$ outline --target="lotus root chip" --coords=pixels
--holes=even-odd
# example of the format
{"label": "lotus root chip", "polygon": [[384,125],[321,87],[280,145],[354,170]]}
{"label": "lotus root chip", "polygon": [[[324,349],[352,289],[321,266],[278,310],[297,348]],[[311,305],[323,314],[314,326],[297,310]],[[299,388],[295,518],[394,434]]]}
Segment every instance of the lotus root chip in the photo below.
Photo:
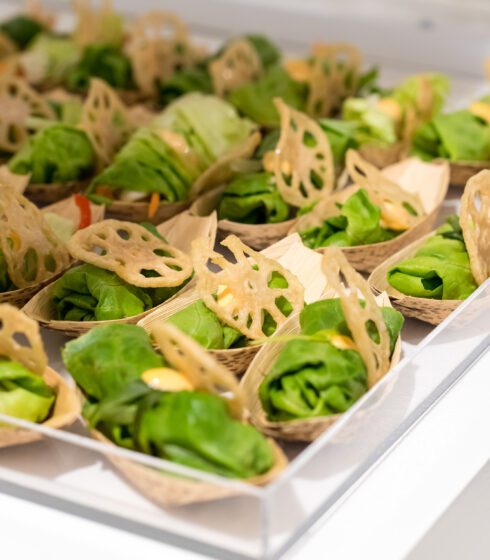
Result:
{"label": "lotus root chip", "polygon": [[128,37],[127,53],[132,63],[135,80],[140,90],[149,95],[155,94],[155,85],[158,80],[165,82],[172,78],[176,71],[192,67],[199,57],[198,52],[189,42],[189,35],[187,27],[176,14],[163,11],[152,11],[143,15],[134,22]]}
{"label": "lotus root chip", "polygon": [[399,230],[406,230],[415,226],[425,215],[424,208],[418,195],[407,192],[394,182],[389,179],[377,168],[365,160],[355,150],[348,150],[346,160],[346,166],[349,174],[354,183],[367,191],[372,202],[380,207],[382,225],[390,229]]}
{"label": "lotus root chip", "polygon": [[257,52],[253,45],[247,39],[241,39],[233,42],[227,47],[220,57],[211,62],[208,69],[212,79],[215,94],[221,97],[225,97],[229,93],[237,88],[257,79],[262,73],[262,65]]}
{"label": "lotus root chip", "polygon": [[8,304],[0,304],[0,356],[6,357],[22,364],[30,371],[37,374],[42,375],[47,367],[48,362],[40,332],[38,323],[25,315],[22,311]]}
{"label": "lotus root chip", "polygon": [[237,417],[243,417],[243,403],[238,383],[235,377],[228,369],[218,362],[196,342],[173,325],[166,323],[158,323],[151,330],[151,335],[160,349],[166,361],[176,370],[185,375],[196,389],[220,395],[224,393],[230,393],[233,397],[230,404]]}
{"label": "lotus root chip", "polygon": [[51,11],[44,8],[41,0],[28,0],[24,9],[24,12],[29,18],[34,20],[41,24],[45,29],[52,29],[56,21],[56,17],[55,13]]}
{"label": "lotus root chip", "polygon": [[319,125],[305,114],[291,108],[280,99],[276,99],[275,103],[280,115],[280,136],[276,149],[272,152],[268,152],[264,158],[264,165],[266,169],[274,174],[276,184],[279,191],[284,200],[293,206],[302,207],[317,201],[333,191],[335,183],[335,173],[332,153],[328,138]]}
{"label": "lotus root chip", "polygon": [[36,116],[54,120],[55,115],[48,102],[38,93],[34,90],[23,79],[10,75],[0,78],[0,149],[10,152],[15,152],[19,150],[27,140],[29,136],[27,125],[27,120],[29,116]]}
{"label": "lotus root chip", "polygon": [[9,188],[13,190],[19,194],[23,194],[29,183],[31,175],[29,174],[22,175],[11,172],[8,165],[0,165],[0,188],[4,187]]}
{"label": "lotus root chip", "polygon": [[92,0],[72,0],[72,4],[77,17],[73,38],[76,43],[83,47],[92,44],[111,44],[113,40],[113,26],[109,25],[110,19],[114,14],[112,0],[100,0],[100,4],[97,8],[97,0],[92,8]]}
{"label": "lotus root chip", "polygon": [[[233,255],[234,262],[213,251],[206,240],[198,239],[193,242],[192,254],[198,292],[205,305],[214,312],[226,324],[238,330],[250,339],[260,339],[268,335],[264,331],[266,318],[270,317],[278,329],[290,314],[300,311],[304,305],[304,288],[296,277],[279,263],[249,248],[234,235],[229,235],[222,243]],[[269,284],[274,277],[282,277],[286,282],[287,286],[283,288],[272,288]],[[284,301],[288,302],[291,309],[290,313],[283,312],[279,307]],[[207,265],[209,259],[220,270],[216,272],[210,270]]]}
{"label": "lotus root chip", "polygon": [[174,287],[179,286],[192,275],[192,264],[189,256],[156,236],[139,224],[115,220],[105,220],[77,232],[73,235],[68,244],[69,250],[73,257],[107,270],[113,271],[121,278],[132,285],[145,288]]}
{"label": "lotus root chip", "polygon": [[352,45],[344,43],[336,44],[318,44],[313,46],[313,60],[308,82],[309,90],[307,101],[307,113],[314,117],[325,117],[331,115],[333,111],[337,110],[344,99],[354,94],[357,88],[362,60],[360,52]]}
{"label": "lotus root chip", "polygon": [[460,219],[466,247],[469,255],[472,273],[477,283],[482,284],[490,275],[490,170],[483,170],[468,180],[462,197]]}
{"label": "lotus root chip", "polygon": [[[331,247],[325,249],[322,266],[327,283],[328,294],[334,293],[340,300],[345,319],[353,340],[367,368],[368,374],[368,386],[372,386],[383,377],[390,367],[390,338],[379,306],[367,282],[348,262],[345,256],[339,248]],[[368,324],[376,327],[379,337],[379,342],[375,342],[369,335],[367,328]]]}
{"label": "lotus root chip", "polygon": [[65,247],[48,225],[39,209],[21,195],[9,188],[0,186],[0,248],[6,260],[8,273],[11,280],[17,288],[25,288],[45,281],[66,269],[70,262],[69,254]]}
{"label": "lotus root chip", "polygon": [[88,96],[84,104],[81,118],[80,127],[88,136],[97,155],[99,165],[104,166],[109,164],[119,149],[124,145],[135,128],[125,106],[112,88],[100,79],[92,79],[90,85]]}
{"label": "lotus root chip", "polygon": [[204,172],[196,181],[193,185],[191,191],[191,198],[195,197],[208,191],[215,186],[226,183],[234,174],[233,164],[240,160],[244,160],[252,156],[260,142],[261,136],[259,132],[255,132],[249,136],[247,140],[242,144],[232,149],[225,153]]}

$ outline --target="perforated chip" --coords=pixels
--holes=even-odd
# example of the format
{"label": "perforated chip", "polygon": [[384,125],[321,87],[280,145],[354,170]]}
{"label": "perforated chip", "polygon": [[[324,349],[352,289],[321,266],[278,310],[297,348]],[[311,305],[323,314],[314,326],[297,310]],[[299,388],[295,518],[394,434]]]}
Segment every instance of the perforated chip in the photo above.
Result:
{"label": "perforated chip", "polygon": [[[339,297],[345,319],[355,344],[367,368],[369,387],[373,386],[390,369],[390,339],[381,311],[367,282],[348,262],[341,250],[335,246],[325,249],[322,266],[327,282],[327,289],[328,297]],[[377,342],[372,339],[367,329],[368,325],[376,330],[379,338]]]}
{"label": "perforated chip", "polygon": [[9,277],[18,289],[35,285],[48,279],[61,272],[69,265],[70,257],[65,247],[45,221],[41,211],[24,197],[12,189],[0,185],[0,248],[6,260]]}
{"label": "perforated chip", "polygon": [[72,0],[72,4],[76,17],[76,22],[73,34],[73,38],[76,43],[83,47],[93,44],[112,44],[118,41],[120,30],[112,24],[112,19],[115,15],[112,0],[95,0],[95,7],[92,6],[92,0]]}
{"label": "perforated chip", "polygon": [[232,149],[225,153],[206,170],[195,182],[192,186],[190,194],[192,199],[193,198],[208,191],[213,187],[225,183],[232,177],[235,172],[234,165],[252,156],[260,142],[262,136],[258,131],[249,136],[243,144]]}
{"label": "perforated chip", "polygon": [[51,29],[54,27],[56,20],[56,16],[55,12],[46,9],[43,5],[41,0],[28,0],[25,5],[24,10],[25,15],[30,18],[38,22],[46,29]]}
{"label": "perforated chip", "polygon": [[173,325],[159,322],[153,326],[150,333],[160,349],[167,362],[175,369],[185,375],[196,389],[219,395],[227,393],[233,396],[229,400],[230,408],[237,418],[242,418],[244,408],[242,395],[236,378],[228,369],[218,362],[196,342]]}
{"label": "perforated chip", "polygon": [[209,72],[212,79],[214,92],[220,97],[224,97],[233,90],[252,81],[257,79],[262,73],[262,64],[257,52],[253,45],[247,39],[239,39],[231,43],[218,58],[212,61],[209,65]]}
{"label": "perforated chip", "polygon": [[52,109],[46,100],[23,80],[12,75],[7,75],[0,78],[0,149],[10,152],[16,152],[21,148],[28,138],[29,134],[27,127],[27,118],[33,115],[50,119],[54,119],[55,115]]}
{"label": "perforated chip", "polygon": [[274,174],[277,187],[285,201],[294,206],[302,207],[318,200],[333,191],[335,184],[335,173],[332,153],[328,138],[319,125],[305,114],[288,106],[280,99],[276,99],[275,104],[280,115],[280,136],[276,149],[272,152],[268,152],[264,158],[264,168]]}
{"label": "perforated chip", "polygon": [[13,190],[19,194],[23,194],[29,183],[31,175],[29,174],[23,175],[14,173],[10,171],[8,165],[0,165],[0,188],[5,187],[9,188]]}
{"label": "perforated chip", "polygon": [[319,43],[313,46],[313,60],[308,82],[309,90],[307,101],[307,113],[314,117],[326,117],[339,108],[344,99],[354,94],[358,84],[362,60],[359,50],[349,43],[341,43],[325,44]]}
{"label": "perforated chip", "polygon": [[470,259],[472,273],[477,283],[482,284],[490,275],[490,170],[483,170],[468,180],[461,201],[460,221],[466,246]]}
{"label": "perforated chip", "polygon": [[[234,262],[213,251],[205,239],[194,240],[192,250],[192,258],[196,275],[198,292],[207,307],[216,313],[222,321],[241,332],[250,339],[259,339],[267,336],[265,329],[267,319],[279,327],[289,315],[302,309],[304,305],[304,288],[297,278],[279,263],[249,248],[234,235],[229,235],[221,244],[230,250],[233,256]],[[286,287],[270,287],[270,281],[282,277]],[[207,265],[208,260],[219,268],[217,272],[210,270]],[[290,312],[286,313],[280,308],[285,302],[289,302]]]}
{"label": "perforated chip", "polygon": [[346,167],[350,176],[357,186],[366,189],[372,202],[381,208],[381,222],[383,226],[391,229],[404,231],[411,228],[415,225],[426,215],[419,196],[405,191],[397,184],[389,179],[377,168],[365,160],[355,150],[348,150],[346,158]]}
{"label": "perforated chip", "polygon": [[157,81],[164,82],[172,78],[176,71],[192,67],[201,55],[198,49],[190,44],[187,26],[176,14],[163,11],[150,11],[136,20],[130,30],[127,45],[127,54],[131,60],[136,83],[141,91],[149,95],[154,94]]}
{"label": "perforated chip", "polygon": [[48,362],[40,332],[38,323],[28,317],[20,310],[8,304],[0,304],[0,356],[6,357],[18,362],[25,366],[29,371],[42,375],[47,367]]}
{"label": "perforated chip", "polygon": [[97,156],[99,166],[103,167],[109,164],[117,152],[126,142],[135,129],[133,121],[125,106],[121,101],[114,90],[105,82],[99,79],[91,79],[88,96],[83,106],[82,116],[79,127],[87,134],[93,146]]}
{"label": "perforated chip", "polygon": [[152,234],[144,227],[134,223],[115,220],[105,220],[77,232],[73,235],[68,244],[69,250],[73,257],[107,270],[113,271],[121,278],[132,285],[146,288],[169,287],[179,286],[192,275],[192,265],[190,257],[181,251]]}

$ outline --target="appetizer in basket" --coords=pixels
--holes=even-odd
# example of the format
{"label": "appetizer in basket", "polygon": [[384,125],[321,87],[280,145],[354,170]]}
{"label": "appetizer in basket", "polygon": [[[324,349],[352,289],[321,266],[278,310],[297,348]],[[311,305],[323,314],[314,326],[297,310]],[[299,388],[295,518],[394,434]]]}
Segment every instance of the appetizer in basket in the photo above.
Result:
{"label": "appetizer in basket", "polygon": [[[203,244],[213,244],[215,229],[213,218],[197,218],[183,214],[158,227],[114,220],[107,220],[78,231],[70,240],[67,246],[72,258],[82,263],[67,270],[54,284],[43,290],[25,306],[25,312],[47,327],[70,334],[85,332],[102,321],[135,322],[154,308],[169,300],[185,287],[194,273],[189,253],[191,240],[200,237]],[[170,242],[164,236],[169,236]]]}
{"label": "appetizer in basket", "polygon": [[115,216],[138,221],[149,219],[157,223],[181,211],[202,191],[226,179],[230,162],[237,158],[251,155],[260,140],[256,125],[247,119],[242,119],[229,104],[215,96],[196,93],[187,95],[174,102],[147,126],[138,130],[115,157],[113,162],[92,181],[87,191],[88,195],[92,200],[106,203],[110,212]]}
{"label": "appetizer in basket", "polygon": [[[60,375],[48,367],[48,362],[37,323],[27,317],[19,310],[7,304],[0,304],[0,414],[55,428],[60,428],[72,424],[78,417],[80,410],[79,401],[75,392]],[[28,443],[41,438],[41,434],[25,429],[20,429],[2,422],[0,426],[0,447]],[[23,337],[24,341],[20,340],[19,336]]]}
{"label": "appetizer in basket", "polygon": [[265,433],[289,440],[311,441],[317,437],[370,388],[378,382],[399,360],[401,346],[399,336],[403,323],[403,315],[389,307],[389,299],[377,301],[366,282],[351,266],[338,248],[329,248],[324,254],[323,267],[327,282],[327,298],[305,306],[299,315],[293,316],[259,352],[247,371],[241,383],[251,415],[251,421]]}
{"label": "appetizer in basket", "polygon": [[111,88],[99,80],[93,80],[88,97],[83,106],[79,122],[75,124],[48,121],[32,136],[27,141],[8,163],[9,170],[14,174],[30,175],[30,183],[26,191],[27,196],[40,202],[51,202],[59,199],[76,190],[80,190],[97,169],[105,166],[110,162],[114,154],[125,142],[134,129],[134,125],[125,107]]}
{"label": "appetizer in basket", "polygon": [[381,170],[361,158],[357,152],[350,150],[346,157],[347,171],[355,184],[325,198],[298,219],[291,230],[299,232],[306,246],[319,250],[331,246],[341,247],[354,267],[362,271],[372,271],[374,267],[399,249],[430,230],[437,217],[438,211],[447,191],[449,180],[448,164],[427,164],[413,157]]}
{"label": "appetizer in basket", "polygon": [[369,280],[372,287],[378,291],[386,291],[392,299],[394,306],[402,310],[404,314],[436,324],[440,322],[490,276],[490,171],[484,170],[470,179],[465,188],[461,203],[460,217],[451,216],[435,231],[408,246],[375,269]]}
{"label": "appetizer in basket", "polygon": [[[63,350],[64,363],[85,396],[83,414],[94,436],[100,440],[145,453],[188,467],[229,478],[241,479],[259,486],[270,481],[285,467],[287,460],[277,445],[245,422],[243,401],[234,376],[214,360],[197,344],[171,325],[157,325],[151,333],[162,354],[152,348],[149,334],[136,325],[108,325],[97,327],[80,338],[68,343]],[[108,448],[109,457],[121,471],[138,489],[161,505],[175,505],[220,498],[232,491],[188,477],[184,478],[161,470],[154,469],[111,455]]]}
{"label": "appetizer in basket", "polygon": [[490,167],[490,97],[486,97],[471,104],[470,108],[438,115],[428,122],[418,128],[413,138],[412,147],[412,153],[425,160],[442,159],[449,161],[451,169],[451,184],[464,186],[469,178],[480,170]]}
{"label": "appetizer in basket", "polygon": [[[270,257],[265,253],[258,253],[246,246],[236,236],[228,236],[221,245],[232,252],[232,261],[213,251],[200,240],[194,241],[192,253],[195,275],[195,287],[143,319],[139,324],[148,330],[152,329],[153,325],[168,322],[176,326],[207,349],[234,372],[238,374],[244,371],[259,347],[252,342],[271,336],[289,315],[303,309],[306,285],[312,287],[313,298],[323,290],[323,284],[318,285],[313,277],[318,262],[315,254],[301,248],[300,240],[286,240],[282,247],[271,247],[272,254],[281,258]],[[303,271],[302,282],[291,272],[292,267]],[[214,270],[208,269],[208,259],[215,266]]]}

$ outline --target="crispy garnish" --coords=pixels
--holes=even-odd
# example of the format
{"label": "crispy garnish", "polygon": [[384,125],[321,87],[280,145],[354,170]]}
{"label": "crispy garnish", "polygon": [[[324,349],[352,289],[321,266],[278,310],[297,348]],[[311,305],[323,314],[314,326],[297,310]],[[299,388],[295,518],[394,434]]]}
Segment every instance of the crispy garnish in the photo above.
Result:
{"label": "crispy garnish", "polygon": [[100,6],[92,8],[92,0],[72,0],[72,5],[77,17],[73,38],[76,43],[83,47],[94,43],[103,44],[112,44],[114,41],[114,26],[110,24],[115,14],[114,13],[112,0],[100,0]]}
{"label": "crispy garnish", "polygon": [[235,417],[242,419],[244,412],[243,400],[238,383],[235,377],[229,370],[219,363],[197,343],[174,326],[168,323],[156,323],[151,330],[151,334],[161,351],[166,361],[177,371],[184,374],[194,388],[222,396],[225,392],[233,396],[228,400],[230,408]]}
{"label": "crispy garnish", "polygon": [[402,231],[412,228],[425,216],[425,211],[418,195],[412,194],[404,190],[397,184],[389,179],[377,168],[365,160],[355,150],[348,150],[346,158],[346,167],[350,176],[355,184],[367,191],[372,202],[381,208],[381,219],[384,227]]}
{"label": "crispy garnish", "polygon": [[22,288],[40,283],[56,275],[66,268],[70,261],[69,255],[65,247],[46,223],[40,210],[24,197],[8,187],[0,185],[0,222],[2,226],[0,232],[0,248],[6,260],[9,277],[17,288]]}
{"label": "crispy garnish", "polygon": [[111,87],[102,80],[95,78],[91,80],[87,99],[84,104],[79,128],[83,130],[89,138],[96,153],[99,167],[103,167],[109,164],[117,152],[124,144],[135,129],[134,124],[125,106]]}
{"label": "crispy garnish", "polygon": [[49,30],[53,28],[56,22],[56,16],[55,12],[45,9],[42,4],[42,0],[27,0],[26,4],[24,8],[24,12],[26,16],[40,23],[44,28]]}
{"label": "crispy garnish", "polygon": [[0,149],[10,152],[15,152],[19,150],[27,140],[29,135],[27,124],[28,117],[34,115],[48,119],[55,119],[55,115],[48,103],[41,95],[34,90],[22,79],[11,75],[0,77]]}
{"label": "crispy garnish", "polygon": [[41,336],[38,323],[28,317],[20,310],[8,304],[0,304],[0,356],[9,358],[24,365],[29,371],[42,375],[47,367],[48,361]]}
{"label": "crispy garnish", "polygon": [[252,81],[257,79],[262,73],[262,65],[260,59],[256,50],[248,40],[244,39],[240,39],[231,43],[219,57],[211,62],[209,66],[209,70],[213,83],[213,89],[217,96],[224,97],[235,89]]}
{"label": "crispy garnish", "polygon": [[[277,328],[289,317],[278,306],[285,301],[289,302],[293,313],[302,309],[304,304],[304,288],[297,278],[279,263],[249,248],[233,235],[229,235],[221,244],[230,250],[233,256],[234,262],[213,251],[206,240],[198,239],[193,242],[192,255],[197,281],[197,289],[201,298],[209,309],[215,312],[222,321],[243,333],[250,339],[260,339],[267,335],[264,331],[264,320],[267,315],[275,322]],[[273,288],[268,285],[274,277],[282,277],[287,285],[283,288]],[[219,267],[220,271],[212,271],[207,267],[208,260]],[[226,300],[217,298],[224,288],[229,295]]]}
{"label": "crispy garnish", "polygon": [[192,265],[189,256],[155,236],[142,226],[134,223],[115,220],[105,220],[75,233],[68,243],[69,250],[73,257],[107,270],[113,271],[121,278],[132,285],[149,288],[178,286],[192,275]]}
{"label": "crispy garnish", "polygon": [[[339,297],[346,322],[356,347],[360,354],[367,368],[368,374],[368,386],[372,386],[381,379],[390,368],[390,338],[381,311],[367,282],[348,262],[345,256],[339,248],[331,247],[325,249],[323,261],[323,271],[327,280],[327,292],[329,297]],[[379,340],[375,342],[368,333],[368,325],[377,331]]]}
{"label": "crispy garnish", "polygon": [[460,221],[473,275],[478,284],[482,284],[490,275],[490,170],[483,170],[468,180],[461,201]]}
{"label": "crispy garnish", "polygon": [[10,171],[8,165],[0,165],[0,189],[2,186],[9,188],[13,190],[19,194],[23,194],[29,183],[31,175],[29,174],[23,175],[14,173]]}
{"label": "crispy garnish", "polygon": [[308,81],[309,91],[307,102],[307,113],[314,117],[326,117],[339,108],[344,99],[354,94],[357,88],[362,60],[359,50],[349,43],[339,43],[325,44],[319,43],[314,45],[312,49],[313,59],[310,76]]}
{"label": "crispy garnish", "polygon": [[264,158],[264,167],[274,174],[277,187],[285,201],[294,206],[302,207],[319,200],[332,192],[335,185],[335,173],[331,148],[326,135],[318,124],[305,114],[288,106],[280,99],[276,99],[275,103],[281,118],[280,133],[279,141],[274,152],[269,152]]}

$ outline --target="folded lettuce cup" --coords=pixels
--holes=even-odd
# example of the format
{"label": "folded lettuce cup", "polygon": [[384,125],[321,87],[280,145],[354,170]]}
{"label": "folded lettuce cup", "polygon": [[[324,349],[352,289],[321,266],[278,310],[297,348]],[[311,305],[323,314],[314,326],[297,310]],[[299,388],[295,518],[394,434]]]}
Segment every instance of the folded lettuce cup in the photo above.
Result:
{"label": "folded lettuce cup", "polygon": [[192,278],[193,270],[190,255],[190,246],[193,239],[201,238],[203,243],[213,245],[216,231],[216,217],[196,218],[185,213],[157,227],[113,220],[106,220],[77,232],[68,242],[68,249],[77,263],[60,277],[53,285],[42,291],[25,306],[25,312],[46,327],[73,336],[83,333],[100,324],[111,323],[135,323],[163,303],[169,301],[184,290]]}
{"label": "folded lettuce cup", "polygon": [[326,298],[305,306],[301,312],[291,317],[259,351],[240,382],[251,416],[251,422],[263,432],[276,438],[294,441],[313,441],[327,429],[399,361],[401,350],[400,331],[403,324],[403,315],[391,308],[388,298],[375,299],[365,279],[352,268],[339,248],[331,247],[324,253],[323,268],[327,282]]}
{"label": "folded lettuce cup", "polygon": [[102,81],[95,79],[91,82],[90,90],[82,109],[80,118],[76,124],[52,121],[47,121],[23,146],[8,162],[10,173],[30,176],[30,180],[25,192],[30,199],[40,203],[50,203],[61,199],[74,192],[83,190],[92,176],[111,161],[114,154],[126,141],[135,128],[130,115],[113,90]]}
{"label": "folded lettuce cup", "polygon": [[451,185],[463,187],[469,179],[479,171],[490,167],[490,98],[486,97],[471,104],[470,108],[438,115],[418,128],[413,138],[412,145],[412,153],[425,160],[429,161],[442,159],[449,161]]}
{"label": "folded lettuce cup", "polygon": [[260,140],[256,125],[246,119],[242,119],[230,105],[215,96],[195,93],[184,96],[170,105],[147,126],[138,130],[115,157],[113,162],[92,181],[86,192],[93,201],[106,203],[109,212],[113,217],[134,221],[149,221],[160,223],[185,209],[199,195],[227,178],[230,173],[230,166],[234,159],[251,155]]}
{"label": "folded lettuce cup", "polygon": [[[235,162],[235,177],[226,184],[199,198],[190,210],[199,215],[205,215],[217,208],[219,221],[218,226],[220,235],[235,234],[253,249],[263,249],[285,237],[293,225],[299,213],[333,191],[336,181],[336,176],[342,169],[346,151],[351,145],[349,131],[334,121],[327,119],[317,121],[285,104],[281,99],[276,99],[275,103],[281,118],[280,128],[268,134],[257,149],[252,159],[246,162]],[[245,170],[239,171],[240,163]]]}
{"label": "folded lettuce cup", "polygon": [[[103,442],[148,454],[194,469],[228,478],[242,480],[255,485],[266,485],[286,466],[287,460],[280,448],[247,423],[243,400],[234,376],[195,342],[172,325],[157,325],[152,332],[153,340],[157,343],[160,354],[152,348],[150,335],[136,325],[112,325],[98,327],[66,345],[62,353],[65,365],[84,395],[83,415],[93,436]],[[208,483],[151,468],[111,454],[108,447],[108,458],[123,475],[144,495],[162,506],[180,505],[222,498],[235,492]]]}
{"label": "folded lettuce cup", "polygon": [[392,90],[374,93],[370,96],[346,99],[342,108],[342,119],[355,127],[355,135],[362,157],[378,167],[382,168],[397,162],[409,155],[412,138],[418,126],[440,113],[449,91],[449,79],[441,74],[428,73],[410,76]]}
{"label": "folded lettuce cup", "polygon": [[[62,428],[70,425],[78,418],[80,411],[79,399],[74,388],[67,384],[63,377],[50,368],[37,323],[27,317],[19,310],[8,304],[0,304],[0,414],[53,428]],[[0,423],[0,448],[28,443],[41,439],[41,434],[27,429],[21,429],[5,423]],[[25,342],[19,342],[20,334]]]}
{"label": "folded lettuce cup", "polygon": [[462,199],[460,217],[452,216],[436,230],[404,248],[375,269],[369,279],[370,286],[377,292],[386,292],[390,297],[394,306],[406,315],[437,325],[454,310],[481,284],[490,276],[490,245],[489,241],[490,223],[490,171],[484,170],[470,179],[466,185]]}
{"label": "folded lettuce cup", "polygon": [[[292,236],[259,253],[252,250],[234,236],[230,236],[222,242],[222,247],[231,251],[234,260],[230,261],[220,254],[209,251],[196,242],[193,249],[195,281],[185,293],[147,316],[137,324],[149,331],[157,324],[171,323],[190,336],[210,352],[214,357],[237,375],[243,373],[258,350],[262,341],[273,334],[289,315],[301,309],[305,302],[316,301],[323,291],[324,283],[320,268],[321,256],[305,248],[297,236]],[[214,271],[209,270],[206,264],[209,258],[214,266]]]}
{"label": "folded lettuce cup", "polygon": [[330,246],[339,246],[355,268],[364,272],[371,272],[378,264],[403,247],[428,232],[432,228],[447,190],[449,181],[449,171],[446,163],[434,164],[425,163],[415,158],[410,158],[381,170],[363,160],[357,152],[350,150],[346,157],[347,170],[354,184],[325,198],[298,219],[291,231],[298,232],[306,245],[321,252]]}

